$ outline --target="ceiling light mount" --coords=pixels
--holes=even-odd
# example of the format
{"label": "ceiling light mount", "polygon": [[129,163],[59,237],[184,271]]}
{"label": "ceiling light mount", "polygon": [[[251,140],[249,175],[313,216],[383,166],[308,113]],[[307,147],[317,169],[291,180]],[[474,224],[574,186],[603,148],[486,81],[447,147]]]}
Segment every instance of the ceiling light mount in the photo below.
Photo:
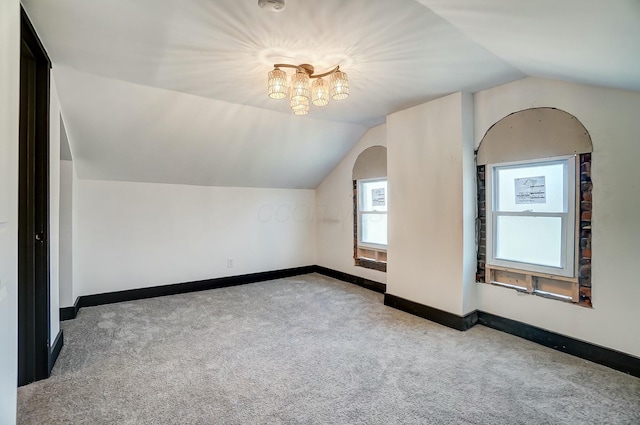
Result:
{"label": "ceiling light mount", "polygon": [[[309,111],[309,103],[319,107],[327,105],[330,98],[334,100],[343,100],[349,96],[348,77],[346,73],[342,72],[338,66],[324,73],[314,74],[315,70],[314,66],[309,64],[294,65],[290,64],[274,64],[274,69],[268,73],[268,96],[273,99],[283,99],[289,97],[291,110],[297,115],[306,115]],[[280,68],[292,68],[296,71],[289,80],[287,74]],[[322,77],[330,77],[328,84]],[[314,79],[313,84],[309,82]]]}
{"label": "ceiling light mount", "polygon": [[284,0],[258,0],[258,4],[261,8],[274,12],[279,12],[285,9],[286,5]]}

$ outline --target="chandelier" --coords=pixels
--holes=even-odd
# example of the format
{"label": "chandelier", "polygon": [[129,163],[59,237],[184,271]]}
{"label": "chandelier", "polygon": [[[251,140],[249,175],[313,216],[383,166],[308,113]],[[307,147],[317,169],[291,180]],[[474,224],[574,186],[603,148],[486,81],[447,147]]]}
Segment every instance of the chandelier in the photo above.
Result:
{"label": "chandelier", "polygon": [[[268,73],[268,96],[273,99],[282,99],[289,98],[291,109],[295,115],[305,115],[309,113],[309,103],[319,107],[327,105],[330,98],[334,100],[342,100],[348,97],[349,91],[347,74],[341,71],[338,66],[327,72],[320,74],[314,74],[315,70],[313,66],[308,64],[295,65],[285,64],[275,64],[273,70]],[[295,72],[289,80],[287,73],[279,68],[294,68]],[[328,77],[328,82],[324,77]]]}

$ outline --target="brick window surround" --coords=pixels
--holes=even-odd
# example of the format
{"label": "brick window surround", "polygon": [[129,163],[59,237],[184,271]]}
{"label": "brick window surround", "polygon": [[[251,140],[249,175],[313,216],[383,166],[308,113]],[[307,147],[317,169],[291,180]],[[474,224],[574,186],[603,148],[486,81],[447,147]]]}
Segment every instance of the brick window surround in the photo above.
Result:
{"label": "brick window surround", "polygon": [[[580,189],[576,193],[580,200],[579,220],[576,224],[578,234],[576,239],[579,244],[578,254],[579,305],[591,307],[591,258],[592,222],[591,218],[592,208],[592,194],[593,184],[591,176],[592,153],[579,154],[580,179],[577,183]],[[487,215],[486,206],[486,186],[485,165],[478,165],[477,170],[477,247],[477,263],[476,282],[485,282],[486,270],[486,219]]]}

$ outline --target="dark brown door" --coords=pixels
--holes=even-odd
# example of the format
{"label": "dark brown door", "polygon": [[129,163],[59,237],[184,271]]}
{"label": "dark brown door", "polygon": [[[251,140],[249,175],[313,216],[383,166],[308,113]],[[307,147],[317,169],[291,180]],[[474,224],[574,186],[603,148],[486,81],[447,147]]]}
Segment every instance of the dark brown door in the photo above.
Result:
{"label": "dark brown door", "polygon": [[22,11],[21,33],[20,123],[19,172],[18,289],[18,385],[24,385],[49,376],[50,337],[49,292],[49,109],[49,77],[50,61],[24,11]]}

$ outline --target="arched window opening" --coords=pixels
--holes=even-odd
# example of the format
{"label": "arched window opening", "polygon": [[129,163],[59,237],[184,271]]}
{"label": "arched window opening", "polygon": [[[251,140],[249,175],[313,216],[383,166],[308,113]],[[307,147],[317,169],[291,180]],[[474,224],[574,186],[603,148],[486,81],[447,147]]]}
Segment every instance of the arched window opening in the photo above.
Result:
{"label": "arched window opening", "polygon": [[477,152],[478,230],[477,234],[478,258],[477,280],[540,296],[591,306],[591,240],[592,182],[591,177],[592,145],[589,133],[574,116],[554,108],[533,108],[512,114],[500,120],[487,131]]}
{"label": "arched window opening", "polygon": [[388,196],[387,171],[387,152],[384,146],[372,146],[363,151],[358,157],[354,165],[352,174],[353,184],[354,247],[354,261],[356,266],[364,267],[386,272],[387,258],[387,218]]}

